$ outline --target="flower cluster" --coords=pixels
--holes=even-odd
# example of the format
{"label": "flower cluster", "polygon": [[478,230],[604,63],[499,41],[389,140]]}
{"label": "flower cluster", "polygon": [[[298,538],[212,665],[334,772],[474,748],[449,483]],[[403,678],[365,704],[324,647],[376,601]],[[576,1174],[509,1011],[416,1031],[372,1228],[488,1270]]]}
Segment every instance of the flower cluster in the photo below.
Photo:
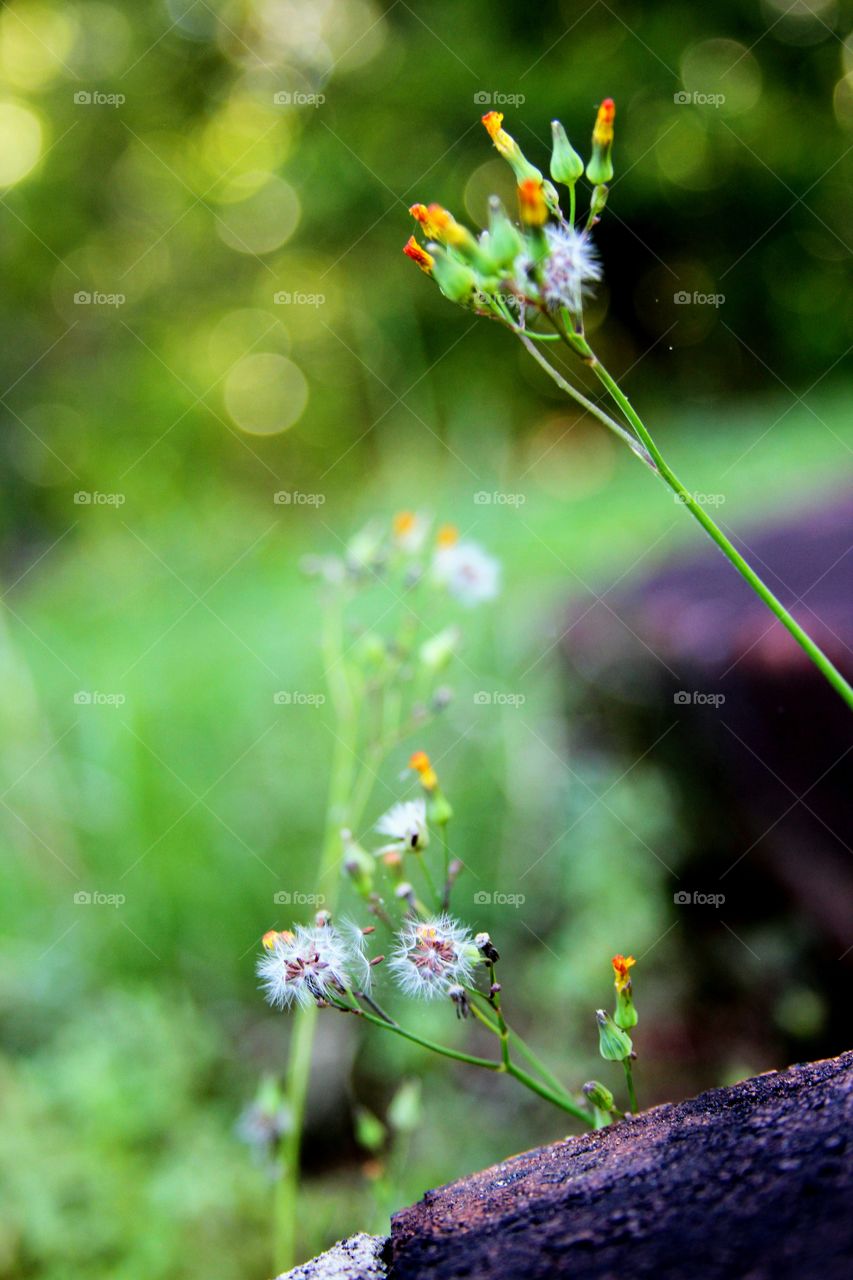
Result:
{"label": "flower cluster", "polygon": [[[613,171],[611,156],[615,107],[611,98],[600,105],[592,137],[592,153],[587,166],[573,149],[559,120],[552,123],[553,145],[550,170],[552,183],[526,158],[515,140],[503,127],[503,113],[491,110],[481,119],[498,152],[512,168],[517,182],[518,222],[514,223],[496,197],[490,203],[489,227],[476,236],[459,222],[439,204],[415,204],[409,210],[428,242],[426,248],[412,235],[403,251],[426,274],[434,278],[442,293],[453,301],[503,322],[513,329],[527,328],[528,312],[544,314],[553,324],[579,326],[585,298],[602,278],[601,265],[589,234],[604,208]],[[575,222],[576,184],[584,172],[594,185],[586,224],[579,230]],[[563,214],[555,182],[568,188],[569,214]]]}
{"label": "flower cluster", "polygon": [[403,510],[395,515],[389,527],[378,521],[372,521],[352,537],[341,556],[308,556],[303,561],[303,569],[333,585],[350,584],[389,577],[402,563],[409,587],[424,579],[434,587],[445,589],[451,597],[468,608],[495,599],[500,591],[500,563],[474,541],[461,538],[456,525],[442,524],[433,532],[431,518],[421,513]]}

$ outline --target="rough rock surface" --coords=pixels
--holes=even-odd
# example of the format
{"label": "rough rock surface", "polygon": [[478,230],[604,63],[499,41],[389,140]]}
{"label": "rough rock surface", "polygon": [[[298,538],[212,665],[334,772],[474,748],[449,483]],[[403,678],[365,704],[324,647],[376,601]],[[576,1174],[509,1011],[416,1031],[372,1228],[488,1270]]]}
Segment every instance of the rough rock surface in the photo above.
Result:
{"label": "rough rock surface", "polygon": [[387,1243],[386,1238],[360,1233],[341,1241],[322,1255],[280,1276],[277,1280],[384,1280],[386,1273],[382,1255]]}
{"label": "rough rock surface", "polygon": [[853,1159],[853,1052],[836,1058],[766,1074],[679,1104],[661,1106],[611,1128],[524,1153],[471,1177],[427,1193],[422,1202],[398,1213],[392,1223],[389,1276],[396,1280],[529,1280],[688,1277],[702,1280],[848,1280],[853,1274]]}

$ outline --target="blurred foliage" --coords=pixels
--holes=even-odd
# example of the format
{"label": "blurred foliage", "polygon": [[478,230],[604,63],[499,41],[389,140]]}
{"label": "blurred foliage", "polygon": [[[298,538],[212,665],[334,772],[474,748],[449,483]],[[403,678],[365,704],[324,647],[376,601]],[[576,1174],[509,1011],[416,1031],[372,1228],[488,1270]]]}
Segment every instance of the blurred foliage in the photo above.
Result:
{"label": "blurred foliage", "polygon": [[[600,237],[609,283],[593,312],[601,347],[638,397],[653,401],[677,462],[700,491],[725,487],[727,526],[810,500],[832,488],[851,428],[840,359],[851,344],[849,251],[853,54],[836,0],[624,7],[439,1],[427,7],[362,0],[234,0],[225,4],[14,1],[0,10],[0,186],[3,192],[3,570],[0,926],[0,1069],[2,1108],[0,1275],[43,1279],[267,1275],[270,1185],[234,1129],[261,1076],[280,1067],[289,1028],[257,996],[252,962],[261,931],[278,923],[277,889],[309,890],[324,801],[331,725],[323,707],[273,704],[276,689],[321,690],[314,591],[296,571],[303,552],[335,550],[367,514],[420,505],[456,521],[504,559],[507,590],[491,621],[477,617],[455,679],[458,699],[430,741],[458,813],[458,846],[473,870],[465,892],[487,887],[526,896],[518,913],[485,908],[478,917],[513,958],[504,986],[521,1029],[578,1083],[601,1069],[586,1011],[608,998],[610,953],[652,949],[635,974],[643,1015],[642,1097],[685,1091],[774,1061],[776,1034],[806,1043],[821,1025],[820,999],[805,986],[781,997],[766,1035],[698,1064],[678,1036],[684,987],[666,870],[642,849],[663,846],[676,866],[680,835],[669,780],[653,763],[567,756],[565,691],[559,677],[560,618],[566,597],[652,567],[672,546],[697,536],[601,431],[578,419],[486,323],[469,328],[402,257],[410,201],[437,198],[475,223],[506,177],[478,123],[487,94],[535,160],[546,160],[549,118],[559,115],[579,145],[605,92],[617,97],[617,177]],[[383,1121],[401,1078],[423,1078],[423,1119],[394,1175],[396,1202],[555,1132],[548,1113],[486,1081],[425,1062],[404,1045],[357,1041],[349,1024],[323,1021],[306,1158],[305,1251],[372,1220],[375,1196],[352,1120],[362,1106]],[[480,688],[524,694],[522,707],[476,706]],[[377,789],[371,819],[398,784],[404,752]],[[678,291],[725,294],[723,306],[675,303]],[[75,703],[80,690],[121,694],[122,705]],[[78,891],[123,895],[123,904],[74,904]],[[423,1011],[423,1031],[451,1035],[439,1010]],[[493,490],[522,496],[515,506],[475,501]],[[78,493],[121,495],[118,503],[74,503]]]}

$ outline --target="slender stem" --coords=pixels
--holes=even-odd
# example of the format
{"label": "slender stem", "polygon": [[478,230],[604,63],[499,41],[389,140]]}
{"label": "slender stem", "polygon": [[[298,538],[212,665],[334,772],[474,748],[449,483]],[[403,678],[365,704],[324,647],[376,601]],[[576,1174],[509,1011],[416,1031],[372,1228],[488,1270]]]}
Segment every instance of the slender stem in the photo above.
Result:
{"label": "slender stem", "polygon": [[427,1039],[395,1023],[390,1023],[365,1010],[343,1005],[336,1006],[354,1013],[375,1025],[442,1056],[474,1066],[493,1071],[502,1071],[502,1064],[497,1061],[474,1056]]}
{"label": "slender stem", "polygon": [[627,1088],[630,1108],[632,1114],[637,1114],[639,1109],[634,1085],[632,1068],[630,1058],[623,1059],[623,1066],[625,1071]]}
{"label": "slender stem", "polygon": [[493,1034],[501,1038],[501,1033],[500,1028],[479,1009],[476,1004],[469,1002],[469,1007],[474,1017],[479,1021]]}
{"label": "slender stem", "polygon": [[568,1096],[568,1092],[556,1076],[545,1065],[531,1049],[519,1034],[508,1026],[509,1040],[517,1048],[519,1052],[534,1069],[541,1075],[543,1079],[551,1088]]}
{"label": "slender stem", "polygon": [[570,227],[574,228],[576,209],[576,188],[573,182],[569,187],[569,223]]}
{"label": "slender stem", "polygon": [[510,1062],[508,1066],[501,1065],[510,1075],[539,1096],[593,1128],[594,1124],[591,1115],[565,1095],[556,1093],[536,1079],[514,1063]]}
{"label": "slender stem", "polygon": [[614,401],[634,428],[652,459],[661,478],[677,496],[746,581],[797,641],[809,657],[849,706],[853,707],[853,688],[831,661],[792,616],[716,524],[704,508],[686,488],[665,461],[641,418],[615,380],[600,362],[583,337],[575,335],[572,343],[605,387]]}
{"label": "slender stem", "polygon": [[650,469],[655,470],[655,464],[647,451],[636,438],[564,378],[548,361],[523,332],[516,330],[518,338],[533,357],[548,374],[560,389],[570,396],[588,412],[594,416],[623,441]]}

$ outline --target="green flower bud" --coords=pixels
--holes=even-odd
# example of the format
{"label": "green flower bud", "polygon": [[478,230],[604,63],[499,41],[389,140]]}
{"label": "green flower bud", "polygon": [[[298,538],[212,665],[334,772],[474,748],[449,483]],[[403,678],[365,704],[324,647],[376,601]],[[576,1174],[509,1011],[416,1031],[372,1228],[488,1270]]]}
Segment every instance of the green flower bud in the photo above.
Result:
{"label": "green flower bud", "polygon": [[372,891],[375,868],[375,861],[353,837],[349,829],[345,828],[340,832],[343,845],[343,865],[345,873],[350,877],[358,893],[366,899]]}
{"label": "green flower bud", "polygon": [[437,673],[445,668],[450,662],[459,643],[461,635],[459,628],[455,626],[450,626],[433,636],[422,644],[419,650],[419,658],[424,667],[432,672]]}
{"label": "green flower bud", "polygon": [[610,1112],[614,1109],[615,1103],[614,1095],[605,1085],[597,1081],[590,1081],[583,1085],[582,1091],[590,1103],[595,1107],[606,1112]]}
{"label": "green flower bud", "polygon": [[603,1010],[597,1010],[596,1015],[599,1031],[599,1049],[601,1057],[606,1060],[620,1062],[630,1057],[633,1050],[632,1041],[625,1031],[618,1027],[610,1016]]}
{"label": "green flower bud", "polygon": [[616,1006],[614,1013],[614,1020],[617,1025],[624,1030],[629,1030],[638,1024],[638,1013],[633,1003],[631,983],[630,979],[620,991],[617,987]]}
{"label": "green flower bud", "polygon": [[427,796],[427,817],[430,824],[442,826],[449,822],[453,815],[453,810],[440,788],[436,786]]}
{"label": "green flower bud", "polygon": [[441,292],[451,301],[462,304],[469,302],[476,291],[476,278],[472,270],[447,254],[438,246],[430,246],[435,258],[433,274]]}
{"label": "green flower bud", "polygon": [[570,144],[564,128],[558,119],[551,122],[553,145],[550,167],[551,178],[571,188],[583,174],[584,168],[583,160]]}
{"label": "green flower bud", "polygon": [[500,200],[493,196],[489,202],[489,253],[497,268],[510,266],[521,251],[523,244],[520,234],[508,216]]}
{"label": "green flower bud", "polygon": [[605,206],[609,193],[609,188],[605,185],[596,185],[593,190],[590,203],[590,213],[592,217],[599,217]]}

